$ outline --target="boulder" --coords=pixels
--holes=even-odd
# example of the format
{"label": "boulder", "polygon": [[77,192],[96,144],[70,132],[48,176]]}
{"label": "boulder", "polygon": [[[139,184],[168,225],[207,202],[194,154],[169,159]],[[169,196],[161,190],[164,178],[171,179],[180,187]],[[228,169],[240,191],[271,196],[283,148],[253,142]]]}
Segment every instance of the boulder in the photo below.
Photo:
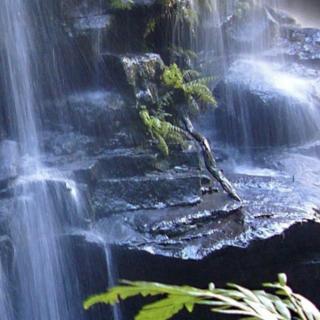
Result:
{"label": "boulder", "polygon": [[259,146],[292,145],[307,141],[318,136],[320,111],[320,94],[318,88],[320,77],[319,71],[298,65],[290,65],[290,73],[287,65],[253,59],[251,60],[236,60],[228,70],[225,77],[216,88],[215,92],[219,102],[219,107],[216,112],[216,126],[220,139],[229,143],[246,147]]}
{"label": "boulder", "polygon": [[[229,175],[244,200],[241,208],[238,202],[232,202],[223,194],[206,195],[202,202],[192,207],[165,208],[157,210],[145,210],[125,213],[104,218],[96,222],[90,232],[104,243],[113,245],[113,259],[117,262],[119,279],[154,281],[175,284],[187,284],[205,288],[210,281],[221,287],[230,281],[254,288],[260,288],[263,282],[275,280],[277,273],[284,272],[289,275],[289,282],[293,289],[305,295],[312,300],[319,304],[317,292],[320,281],[318,270],[320,218],[318,211],[311,208],[309,200],[291,177],[260,175],[254,176],[244,172],[240,174]],[[141,300],[132,300],[122,308],[125,317],[132,318],[141,304]],[[207,314],[200,307],[190,319],[206,318]],[[185,319],[183,313],[176,319]]]}
{"label": "boulder", "polygon": [[108,75],[114,83],[121,87],[129,96],[137,100],[141,103],[148,103],[156,101],[158,93],[158,87],[160,83],[162,73],[164,68],[164,64],[161,58],[158,54],[146,53],[148,54],[134,55],[123,55],[105,54],[103,57],[107,69]]}

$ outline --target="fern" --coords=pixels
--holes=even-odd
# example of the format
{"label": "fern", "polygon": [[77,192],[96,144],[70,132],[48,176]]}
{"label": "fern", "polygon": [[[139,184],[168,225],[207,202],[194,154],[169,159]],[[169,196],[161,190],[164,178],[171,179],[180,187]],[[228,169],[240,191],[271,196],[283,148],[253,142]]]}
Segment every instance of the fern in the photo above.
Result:
{"label": "fern", "polygon": [[[164,84],[171,90],[170,92],[165,94],[171,98],[174,96],[174,92],[178,91],[182,92],[186,102],[192,110],[196,109],[200,110],[199,105],[201,102],[209,105],[216,106],[216,101],[208,85],[213,79],[213,77],[200,77],[200,74],[196,70],[191,70],[181,71],[179,67],[175,63],[164,69],[162,79]],[[160,98],[159,103],[163,105],[163,103],[167,103],[167,105],[173,105],[172,101],[166,99]]]}
{"label": "fern", "polygon": [[151,34],[155,31],[157,23],[156,18],[150,18],[147,23],[144,34],[144,39],[145,39]]}
{"label": "fern", "polygon": [[133,0],[111,0],[111,6],[113,9],[126,10],[130,10],[134,4]]}
{"label": "fern", "polygon": [[196,99],[191,95],[190,94],[187,98],[188,105],[190,110],[190,113],[194,114],[198,114],[200,111],[200,107]]}
{"label": "fern", "polygon": [[[170,319],[184,309],[191,313],[197,305],[208,306],[213,313],[219,313],[234,316],[238,319],[257,320],[288,320],[292,319],[307,320],[320,320],[320,312],[310,301],[300,295],[293,292],[291,288],[287,286],[286,275],[280,274],[276,283],[270,283],[264,284],[264,289],[253,291],[235,284],[229,284],[226,289],[217,289],[212,283],[207,290],[199,289],[187,286],[173,286],[149,282],[131,282],[125,281],[119,286],[112,288],[107,292],[96,296],[91,297],[84,302],[84,308],[88,309],[94,305],[100,303],[110,304],[113,305],[120,301],[140,295],[144,297],[149,296],[161,296],[160,300],[144,306],[134,320],[148,320],[153,319],[162,320],[166,320]],[[272,291],[267,293],[267,289]]]}
{"label": "fern", "polygon": [[190,95],[197,100],[209,104],[213,106],[216,106],[216,101],[210,89],[204,84],[203,84],[206,79],[199,79],[193,81],[186,84],[184,84],[183,89],[188,95]]}
{"label": "fern", "polygon": [[171,142],[176,143],[174,144],[184,145],[183,130],[162,119],[160,119],[154,116],[150,116],[149,112],[146,107],[142,107],[139,114],[142,121],[148,131],[153,139],[157,140],[158,144],[157,145],[158,148],[165,157],[169,156],[169,150],[168,143]]}
{"label": "fern", "polygon": [[178,64],[173,64],[170,66],[165,68],[164,72],[163,73],[162,79],[165,85],[169,87],[169,88],[180,89],[181,89],[184,83],[183,73],[177,65]]}

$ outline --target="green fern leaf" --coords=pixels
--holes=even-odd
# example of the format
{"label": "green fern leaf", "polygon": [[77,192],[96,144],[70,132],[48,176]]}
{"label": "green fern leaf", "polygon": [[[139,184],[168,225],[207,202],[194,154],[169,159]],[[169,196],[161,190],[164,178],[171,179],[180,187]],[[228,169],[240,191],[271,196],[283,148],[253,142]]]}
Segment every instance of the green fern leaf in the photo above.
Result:
{"label": "green fern leaf", "polygon": [[162,78],[165,85],[176,89],[180,89],[182,86],[184,82],[183,76],[182,72],[176,64],[173,64],[168,67],[165,68]]}

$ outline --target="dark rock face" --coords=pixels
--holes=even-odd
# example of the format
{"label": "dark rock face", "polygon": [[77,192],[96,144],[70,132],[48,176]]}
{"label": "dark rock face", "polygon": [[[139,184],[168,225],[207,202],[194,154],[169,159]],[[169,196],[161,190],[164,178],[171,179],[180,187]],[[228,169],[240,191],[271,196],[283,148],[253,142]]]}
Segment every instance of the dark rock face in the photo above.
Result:
{"label": "dark rock face", "polygon": [[[88,17],[97,16],[103,13],[114,12],[118,10],[121,11],[121,9],[117,9],[116,6],[112,8],[111,1],[104,1],[102,2],[98,0],[67,0],[62,2],[61,4],[62,12],[69,18]],[[155,4],[155,0],[135,0],[130,3],[130,9],[138,8],[149,7]]]}

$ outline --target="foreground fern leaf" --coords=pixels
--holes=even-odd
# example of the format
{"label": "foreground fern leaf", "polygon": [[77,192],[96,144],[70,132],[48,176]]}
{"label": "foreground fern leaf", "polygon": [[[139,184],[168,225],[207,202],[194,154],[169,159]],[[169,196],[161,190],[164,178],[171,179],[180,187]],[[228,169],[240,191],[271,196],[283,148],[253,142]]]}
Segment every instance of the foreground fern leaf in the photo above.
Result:
{"label": "foreground fern leaf", "polygon": [[293,319],[306,320],[320,320],[320,312],[310,301],[300,295],[294,293],[287,285],[285,275],[280,274],[277,283],[268,283],[263,286],[272,289],[272,293],[261,290],[253,291],[235,284],[229,284],[226,289],[216,289],[213,284],[209,284],[209,289],[205,290],[195,288],[187,286],[172,286],[149,282],[131,282],[125,281],[119,286],[110,289],[105,293],[91,297],[84,302],[84,308],[87,309],[98,303],[103,303],[112,305],[119,302],[138,295],[147,296],[161,296],[160,300],[146,305],[143,307],[135,318],[135,320],[166,320],[170,319],[181,311],[186,310],[191,313],[196,305],[203,305],[208,306],[213,313],[218,313],[227,314],[245,320],[289,320]]}

